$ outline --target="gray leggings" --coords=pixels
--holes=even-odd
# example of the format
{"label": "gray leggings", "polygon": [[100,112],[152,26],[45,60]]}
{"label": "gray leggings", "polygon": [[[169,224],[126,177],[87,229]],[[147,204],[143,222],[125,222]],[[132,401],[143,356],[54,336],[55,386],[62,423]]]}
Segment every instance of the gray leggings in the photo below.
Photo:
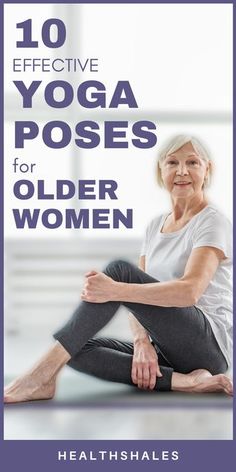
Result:
{"label": "gray leggings", "polygon": [[[165,307],[142,304],[133,302],[112,301],[105,303],[97,303],[81,302],[68,322],[58,331],[54,334],[54,338],[59,341],[72,357],[67,364],[77,370],[103,379],[133,385],[131,375],[133,344],[129,342],[122,342],[117,340],[104,338],[93,338],[114,316],[120,305],[124,305],[136,318],[149,334],[153,340],[153,344],[157,352],[161,371],[163,376],[157,379],[155,390],[171,390],[171,378],[173,371],[187,373],[199,368],[207,369],[213,374],[221,373],[227,371],[227,363],[220,349],[207,319],[200,309],[194,306],[181,308],[177,307]],[[133,265],[125,261],[120,260],[109,263],[104,272],[114,280],[121,282],[141,284],[159,282]]]}

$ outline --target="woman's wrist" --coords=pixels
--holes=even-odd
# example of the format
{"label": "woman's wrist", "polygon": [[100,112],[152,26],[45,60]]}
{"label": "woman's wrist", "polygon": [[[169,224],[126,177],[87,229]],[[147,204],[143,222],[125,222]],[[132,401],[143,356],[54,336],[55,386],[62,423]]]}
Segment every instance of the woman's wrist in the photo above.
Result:
{"label": "woman's wrist", "polygon": [[114,282],[116,285],[115,289],[115,293],[114,297],[116,298],[112,298],[112,301],[129,301],[130,297],[131,285],[135,285],[122,282],[118,282],[114,281]]}
{"label": "woman's wrist", "polygon": [[113,281],[115,290],[114,291],[113,295],[111,299],[111,301],[124,301],[125,293],[125,285],[129,285],[122,282]]}
{"label": "woman's wrist", "polygon": [[150,344],[150,340],[148,335],[145,331],[144,333],[138,333],[138,334],[134,336],[134,341],[133,339],[134,346],[146,345],[147,343],[148,345]]}

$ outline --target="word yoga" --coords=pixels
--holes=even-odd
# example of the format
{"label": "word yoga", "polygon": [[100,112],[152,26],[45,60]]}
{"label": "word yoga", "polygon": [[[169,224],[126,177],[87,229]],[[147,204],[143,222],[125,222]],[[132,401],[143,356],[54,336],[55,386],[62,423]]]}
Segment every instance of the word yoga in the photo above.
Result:
{"label": "word yoga", "polygon": [[[57,119],[58,120],[50,121],[40,127],[35,121],[15,121],[15,148],[18,149],[24,148],[27,141],[31,141],[40,136],[45,145],[50,148],[58,149],[67,147],[72,142],[72,128],[75,133],[74,142],[78,148],[91,149],[100,145],[102,136],[104,148],[128,148],[131,140],[131,143],[134,147],[146,149],[155,146],[157,139],[155,132],[156,126],[153,122],[146,120],[136,121],[132,126],[132,137],[128,139],[127,137],[129,125],[128,121],[113,120],[105,121],[103,125],[99,124],[95,121],[88,119],[77,123],[73,126],[64,121]],[[75,91],[73,87],[69,82],[62,80],[55,80],[46,85],[44,91],[44,96],[45,104],[51,108],[62,109],[70,107],[76,99],[78,106],[88,109],[102,108],[116,109],[122,106],[128,106],[128,108],[139,108],[129,81],[118,81],[111,97],[108,102],[106,87],[102,82],[94,80],[89,80],[81,83]],[[41,90],[42,81],[34,81],[27,87],[23,81],[14,81],[14,84],[21,96],[23,108],[32,108],[35,95],[40,88]]]}

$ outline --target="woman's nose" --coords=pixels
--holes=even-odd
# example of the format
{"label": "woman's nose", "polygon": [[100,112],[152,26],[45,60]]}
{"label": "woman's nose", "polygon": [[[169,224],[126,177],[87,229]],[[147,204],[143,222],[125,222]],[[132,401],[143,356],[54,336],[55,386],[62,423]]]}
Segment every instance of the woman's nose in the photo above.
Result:
{"label": "woman's nose", "polygon": [[188,169],[186,165],[184,164],[180,164],[177,169],[177,175],[187,175],[188,173]]}

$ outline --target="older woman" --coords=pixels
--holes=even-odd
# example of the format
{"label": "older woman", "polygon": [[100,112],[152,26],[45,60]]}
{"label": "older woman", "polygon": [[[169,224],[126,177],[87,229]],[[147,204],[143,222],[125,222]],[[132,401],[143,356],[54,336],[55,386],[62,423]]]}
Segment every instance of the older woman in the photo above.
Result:
{"label": "older woman", "polygon": [[[199,141],[189,136],[178,136],[168,144],[160,156],[158,164],[159,178],[171,197],[172,209],[169,214],[158,216],[148,225],[140,259],[140,269],[125,261],[115,261],[109,264],[103,273],[92,271],[87,273],[81,297],[82,301],[68,323],[53,335],[56,342],[45,356],[27,373],[6,387],[4,398],[6,403],[51,398],[55,395],[56,375],[66,363],[76,370],[107,380],[132,384],[144,389],[167,390],[190,392],[224,392],[232,396],[233,391],[231,380],[224,374],[230,365],[232,344],[231,271],[231,227],[229,221],[212,205],[208,203],[204,190],[211,174],[211,162],[206,151]],[[103,338],[92,337],[110,321],[122,303],[131,313],[131,326],[134,337],[133,343]]]}

